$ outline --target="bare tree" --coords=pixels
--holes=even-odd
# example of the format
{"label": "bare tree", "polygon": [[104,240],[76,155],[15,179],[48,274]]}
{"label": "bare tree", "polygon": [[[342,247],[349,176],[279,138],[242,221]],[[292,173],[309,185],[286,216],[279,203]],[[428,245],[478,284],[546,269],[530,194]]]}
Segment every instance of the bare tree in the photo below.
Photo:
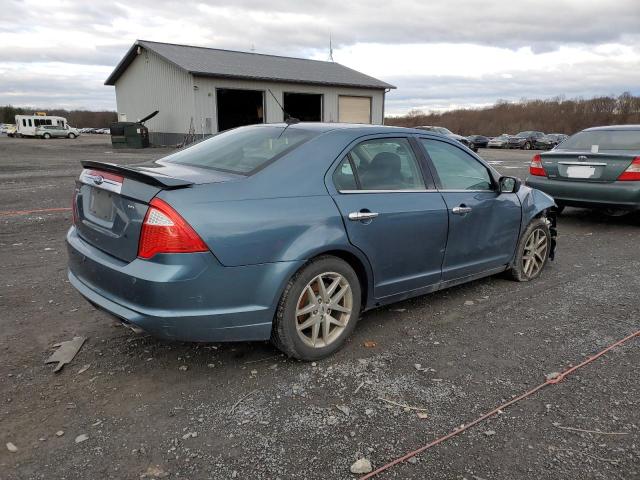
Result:
{"label": "bare tree", "polygon": [[505,133],[516,133],[523,130],[537,130],[549,133],[564,133],[571,134],[588,127],[602,125],[640,123],[640,98],[626,92],[617,97],[605,96],[588,99],[566,99],[563,95],[547,100],[531,100],[523,99],[518,102],[509,102],[500,99],[491,107],[479,109],[461,109],[444,112],[427,113],[413,108],[405,116],[385,118],[385,124],[409,127],[423,125],[434,125],[447,127],[452,131],[463,135],[480,134],[493,136]]}

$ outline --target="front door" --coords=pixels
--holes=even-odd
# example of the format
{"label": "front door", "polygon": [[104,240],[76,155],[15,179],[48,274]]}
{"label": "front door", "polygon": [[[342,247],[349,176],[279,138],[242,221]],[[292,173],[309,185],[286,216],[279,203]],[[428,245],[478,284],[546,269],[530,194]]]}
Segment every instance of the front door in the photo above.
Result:
{"label": "front door", "polygon": [[500,193],[487,167],[481,162],[461,147],[440,140],[421,138],[421,142],[428,154],[438,188],[447,205],[449,218],[449,233],[442,271],[444,281],[461,278],[506,266],[513,257],[519,237],[521,221],[521,205],[516,193]]}
{"label": "front door", "polygon": [[333,198],[342,215],[350,242],[362,251],[369,259],[374,275],[374,297],[378,299],[439,283],[441,276],[441,269],[448,227],[447,210],[441,195],[431,185],[429,189],[430,177],[424,176],[411,144],[407,138],[377,138],[364,141],[355,146],[342,160],[332,175],[332,181],[336,191]]}

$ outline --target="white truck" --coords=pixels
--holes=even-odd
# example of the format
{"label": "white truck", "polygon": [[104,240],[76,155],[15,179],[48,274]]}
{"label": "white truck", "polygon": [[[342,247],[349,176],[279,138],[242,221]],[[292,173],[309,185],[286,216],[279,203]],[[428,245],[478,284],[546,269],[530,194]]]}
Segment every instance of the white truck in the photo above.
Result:
{"label": "white truck", "polygon": [[16,127],[16,132],[17,136],[28,136],[32,137],[36,136],[36,131],[39,127],[50,126],[55,126],[64,129],[68,129],[68,126],[66,118],[57,116],[49,116],[45,114],[37,114],[33,115],[15,115]]}

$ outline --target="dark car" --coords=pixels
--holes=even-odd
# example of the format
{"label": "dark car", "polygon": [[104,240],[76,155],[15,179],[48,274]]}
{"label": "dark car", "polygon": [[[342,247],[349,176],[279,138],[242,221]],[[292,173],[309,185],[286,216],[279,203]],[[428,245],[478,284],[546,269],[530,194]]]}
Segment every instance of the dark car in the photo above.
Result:
{"label": "dark car", "polygon": [[395,127],[321,123],[250,125],[227,131],[151,163],[130,166],[85,160],[73,196],[73,224],[67,234],[70,282],[90,303],[140,330],[165,339],[206,342],[268,340],[293,357],[310,360],[324,357],[338,350],[352,332],[362,311],[506,271],[518,282],[537,279],[554,250],[555,203],[547,194],[521,185],[517,178],[502,176],[485,161],[452,139],[425,131]]}
{"label": "dark car", "polygon": [[640,125],[627,125],[590,128],[571,136],[551,151],[536,155],[532,159],[526,183],[551,195],[560,209],[567,205],[571,206],[601,208],[607,213],[616,214],[640,209]]}
{"label": "dark car", "polygon": [[542,137],[535,139],[534,144],[534,149],[545,150],[549,150],[554,148],[568,137],[568,135],[562,134],[547,134]]}
{"label": "dark car", "polygon": [[454,133],[444,127],[436,126],[416,126],[417,129],[429,131],[440,134],[457,141],[461,143],[467,147],[475,152],[479,149],[466,137]]}
{"label": "dark car", "polygon": [[515,148],[527,150],[534,148],[534,144],[536,140],[545,136],[544,132],[534,131],[523,131],[509,138],[508,148]]}
{"label": "dark car", "polygon": [[475,148],[476,152],[478,148],[487,148],[488,144],[488,142],[491,140],[487,137],[482,135],[472,135],[466,138],[468,138],[468,139],[472,144]]}

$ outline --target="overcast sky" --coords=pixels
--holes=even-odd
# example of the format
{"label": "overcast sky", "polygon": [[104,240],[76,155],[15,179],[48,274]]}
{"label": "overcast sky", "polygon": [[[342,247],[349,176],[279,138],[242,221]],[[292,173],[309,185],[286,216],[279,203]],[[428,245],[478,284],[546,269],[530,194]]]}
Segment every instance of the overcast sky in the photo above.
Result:
{"label": "overcast sky", "polygon": [[387,114],[402,114],[413,108],[433,110],[489,105],[499,99],[546,98],[562,95],[569,97],[621,94],[624,90],[640,95],[640,0],[541,0],[479,1],[467,0],[423,1],[333,0],[329,1],[243,0],[216,2],[141,0],[127,3],[115,1],[0,0],[0,104],[115,110],[115,88],[102,84],[135,39],[206,46],[327,60],[330,33],[333,39],[335,61],[398,86],[387,98]]}

